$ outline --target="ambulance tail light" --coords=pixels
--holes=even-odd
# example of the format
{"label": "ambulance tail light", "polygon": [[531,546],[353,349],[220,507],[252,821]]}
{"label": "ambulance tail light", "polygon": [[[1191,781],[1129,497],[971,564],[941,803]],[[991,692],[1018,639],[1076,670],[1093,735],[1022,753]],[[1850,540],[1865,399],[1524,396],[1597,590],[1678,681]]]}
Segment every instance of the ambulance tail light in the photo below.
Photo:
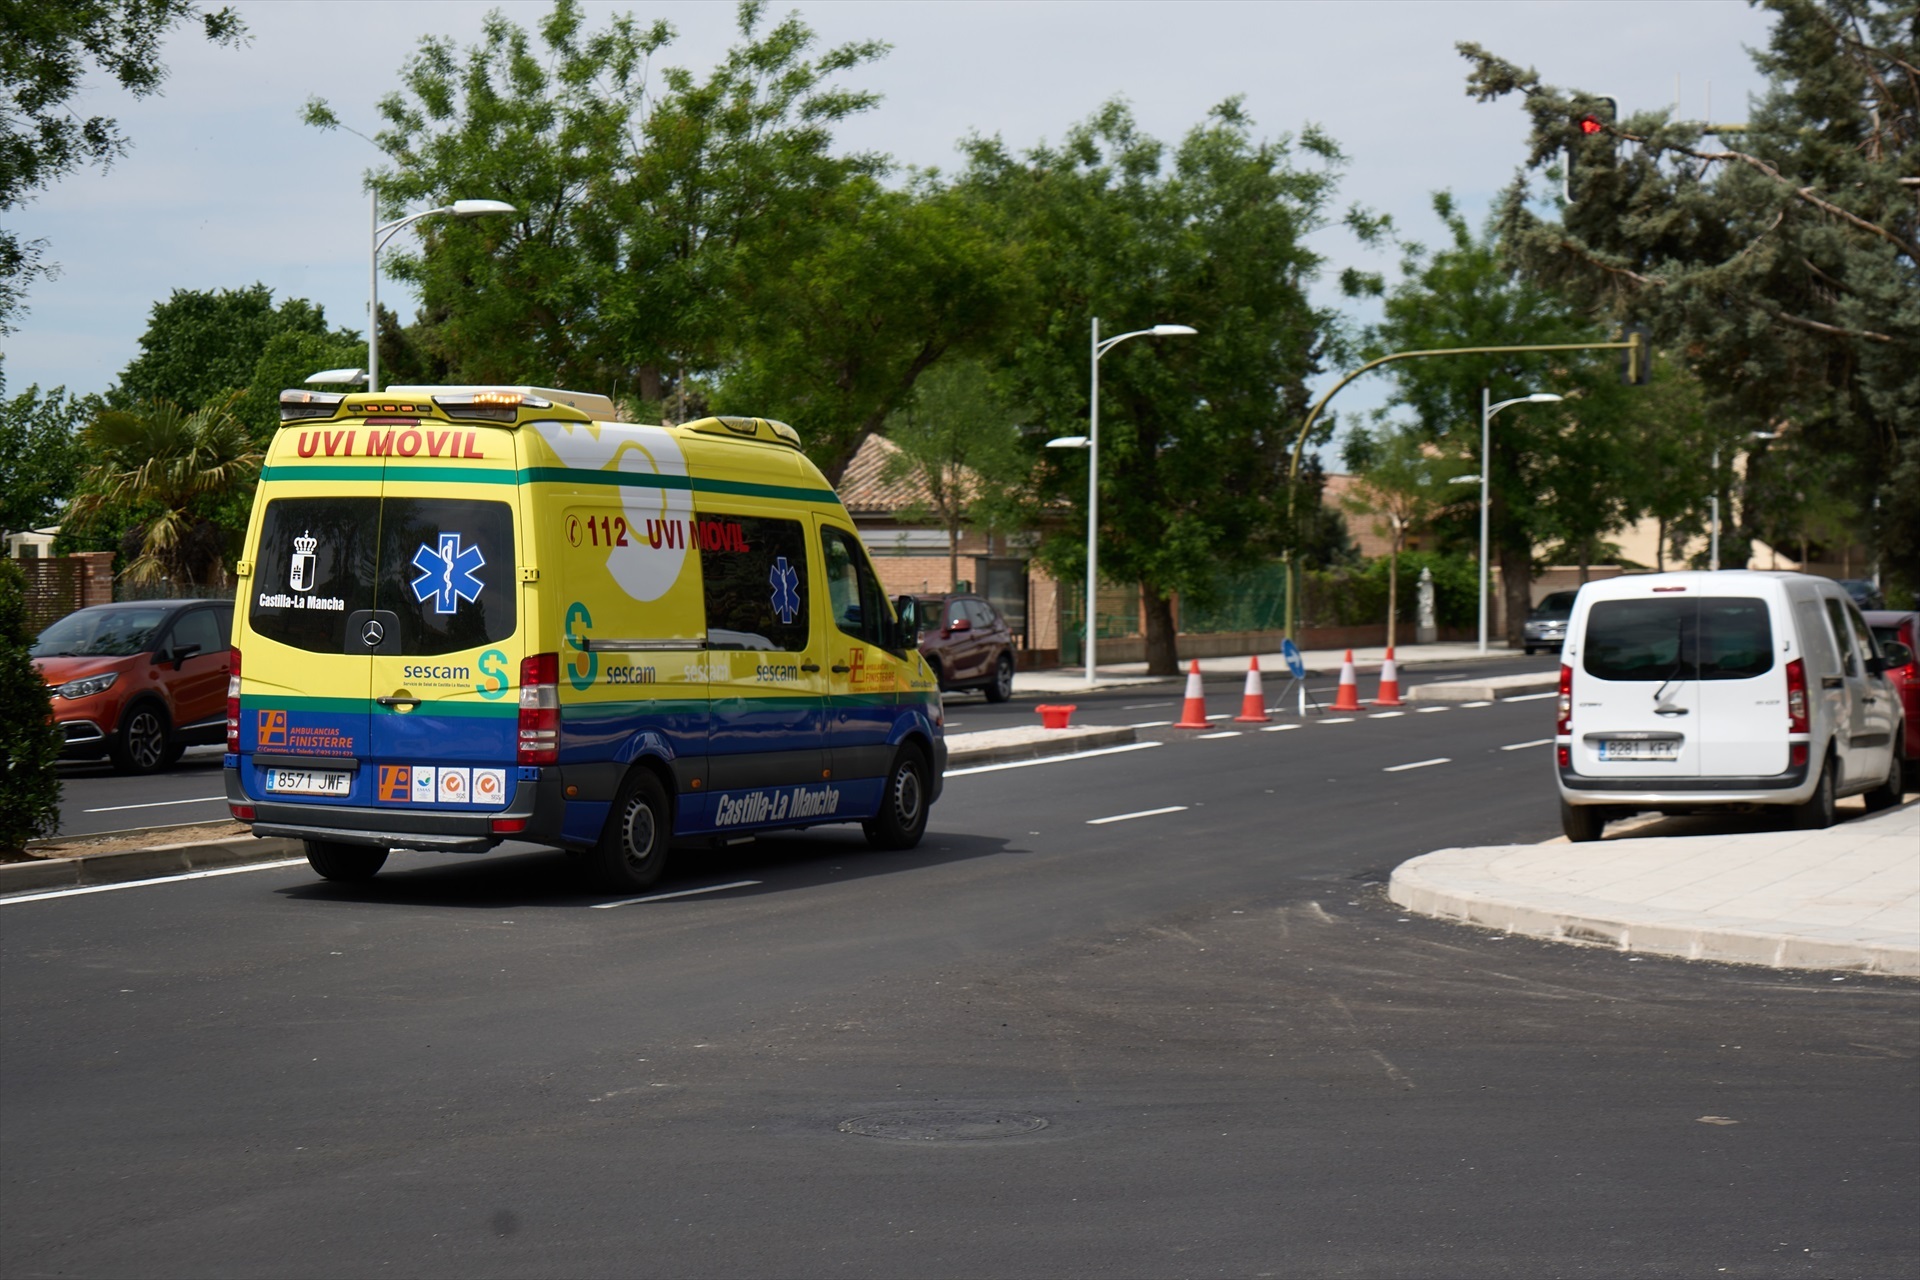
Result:
{"label": "ambulance tail light", "polygon": [[226,696],[226,752],[233,754],[240,752],[240,725],[241,651],[236,647],[230,650],[229,678]]}
{"label": "ambulance tail light", "polygon": [[522,765],[549,765],[557,763],[559,751],[560,713],[558,690],[559,658],[557,653],[545,653],[525,657],[521,663],[517,742],[517,764]]}
{"label": "ambulance tail light", "polygon": [[339,405],[347,398],[343,393],[330,393],[288,388],[280,393],[280,418],[282,422],[321,418],[333,418]]}
{"label": "ambulance tail light", "polygon": [[451,419],[477,419],[491,422],[516,423],[520,408],[543,409],[552,408],[551,401],[522,392],[501,390],[433,397],[435,405]]}
{"label": "ambulance tail light", "polygon": [[1804,659],[1797,658],[1786,664],[1787,706],[1790,733],[1803,734],[1810,732],[1806,677]]}
{"label": "ambulance tail light", "polygon": [[1557,736],[1566,736],[1571,734],[1572,688],[1572,668],[1562,663],[1559,674],[1556,727],[1555,731]]}

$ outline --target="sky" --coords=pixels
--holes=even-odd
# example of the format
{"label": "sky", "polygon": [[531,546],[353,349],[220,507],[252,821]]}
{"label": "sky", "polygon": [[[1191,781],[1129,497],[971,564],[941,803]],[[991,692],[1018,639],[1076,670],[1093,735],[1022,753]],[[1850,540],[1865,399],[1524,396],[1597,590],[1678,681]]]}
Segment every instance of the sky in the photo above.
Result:
{"label": "sky", "polygon": [[[1738,0],[1182,0],[818,1],[786,6],[775,1],[770,18],[798,10],[826,47],[852,40],[882,39],[892,52],[843,81],[882,95],[879,107],[839,128],[841,149],[886,152],[902,165],[955,168],[962,137],[997,134],[1015,151],[1059,137],[1109,98],[1127,99],[1144,131],[1173,143],[1225,97],[1240,94],[1260,136],[1292,135],[1309,122],[1331,134],[1348,156],[1337,202],[1391,214],[1405,236],[1434,241],[1431,192],[1448,188],[1477,223],[1522,160],[1527,125],[1516,99],[1478,105],[1464,93],[1467,65],[1453,45],[1472,40],[1558,84],[1617,96],[1625,113],[1677,104],[1684,118],[1740,119],[1761,84],[1747,50],[1765,44],[1769,16]],[[103,392],[134,357],[152,307],[176,289],[217,290],[256,283],[321,304],[331,324],[364,330],[368,287],[368,202],[361,180],[385,158],[361,137],[304,126],[299,113],[309,97],[325,97],[346,125],[374,133],[374,101],[397,87],[399,71],[425,35],[474,44],[491,9],[530,29],[550,7],[544,0],[236,0],[252,41],[236,52],[182,28],[164,47],[169,76],[162,93],[137,102],[104,78],[91,79],[74,109],[117,117],[133,149],[109,169],[77,171],[7,218],[24,239],[44,238],[59,278],[35,282],[15,333],[0,338],[9,394],[31,385]],[[619,13],[668,21],[679,34],[655,64],[707,71],[738,36],[731,1],[592,2],[583,6],[593,28]],[[1390,268],[1335,225],[1314,236],[1327,265],[1315,296],[1364,323],[1367,313],[1337,296],[1341,267]],[[1386,384],[1363,378],[1334,405],[1349,412],[1381,403]],[[381,302],[410,320],[415,301],[398,282],[382,279]],[[1107,332],[1180,320],[1180,316],[1102,317]]]}

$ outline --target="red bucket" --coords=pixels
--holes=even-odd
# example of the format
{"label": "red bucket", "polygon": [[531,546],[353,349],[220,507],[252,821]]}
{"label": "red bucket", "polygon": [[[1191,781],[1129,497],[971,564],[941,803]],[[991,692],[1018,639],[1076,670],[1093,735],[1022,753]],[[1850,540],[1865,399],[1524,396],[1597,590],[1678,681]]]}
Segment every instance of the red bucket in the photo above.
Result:
{"label": "red bucket", "polygon": [[1043,727],[1047,729],[1068,729],[1071,714],[1077,709],[1076,705],[1038,705],[1035,710],[1043,717]]}

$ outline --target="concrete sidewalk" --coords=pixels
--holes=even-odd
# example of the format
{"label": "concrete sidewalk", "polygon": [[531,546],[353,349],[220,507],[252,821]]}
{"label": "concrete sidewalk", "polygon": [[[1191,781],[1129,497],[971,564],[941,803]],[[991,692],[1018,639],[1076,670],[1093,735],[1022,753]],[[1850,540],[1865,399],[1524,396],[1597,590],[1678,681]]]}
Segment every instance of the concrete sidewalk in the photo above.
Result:
{"label": "concrete sidewalk", "polygon": [[[1727,819],[1712,819],[1716,834],[1632,837],[1590,843],[1445,849],[1406,861],[1391,875],[1391,900],[1410,911],[1528,936],[1689,958],[1765,965],[1920,976],[1920,801],[1885,812],[1856,818],[1822,831],[1726,830]],[[1652,823],[1655,830],[1683,819]]]}
{"label": "concrete sidewalk", "polygon": [[[1167,682],[1184,678],[1189,663],[1182,661],[1179,676],[1147,676],[1145,662],[1098,664],[1095,683],[1087,683],[1084,665],[1015,673],[1014,692],[1049,695]],[[1396,665],[1403,670],[1423,665],[1517,658],[1525,655],[1495,641],[1483,655],[1473,642],[1400,645],[1395,648]],[[1347,652],[1340,649],[1302,650],[1302,658],[1310,675],[1336,676]],[[1248,667],[1248,655],[1198,659],[1204,677],[1244,677]],[[1352,649],[1357,674],[1376,673],[1385,659],[1385,646],[1371,646]],[[1257,655],[1267,685],[1290,678],[1285,660],[1278,651]]]}

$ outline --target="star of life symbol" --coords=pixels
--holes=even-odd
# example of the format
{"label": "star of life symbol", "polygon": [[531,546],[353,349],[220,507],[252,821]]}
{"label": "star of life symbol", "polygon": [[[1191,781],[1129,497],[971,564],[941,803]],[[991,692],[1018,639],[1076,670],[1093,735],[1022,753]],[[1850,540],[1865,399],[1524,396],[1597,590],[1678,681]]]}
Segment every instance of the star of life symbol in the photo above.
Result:
{"label": "star of life symbol", "polygon": [[785,556],[779,556],[770,569],[769,581],[772,588],[771,607],[783,625],[790,625],[799,611],[798,575]]}
{"label": "star of life symbol", "polygon": [[315,585],[316,553],[318,540],[306,531],[294,540],[295,551],[291,558],[289,572],[289,585],[292,590],[298,592],[311,592]]}
{"label": "star of life symbol", "polygon": [[413,558],[411,565],[422,573],[410,583],[417,601],[424,602],[433,598],[435,612],[442,615],[456,613],[458,599],[474,602],[485,586],[474,573],[486,563],[483,553],[475,546],[461,547],[461,534],[443,532],[438,535],[436,547],[422,543]]}

